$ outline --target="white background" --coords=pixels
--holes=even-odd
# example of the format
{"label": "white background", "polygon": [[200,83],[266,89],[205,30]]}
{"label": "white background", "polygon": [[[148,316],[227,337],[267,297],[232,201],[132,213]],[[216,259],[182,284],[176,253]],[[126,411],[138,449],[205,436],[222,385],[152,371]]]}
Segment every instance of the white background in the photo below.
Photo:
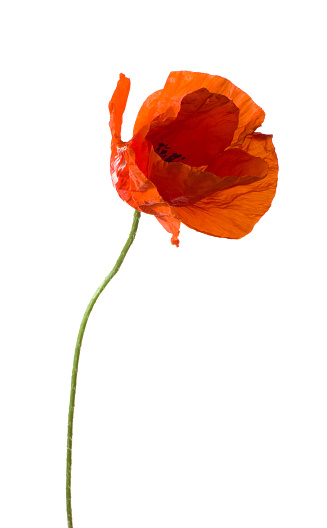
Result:
{"label": "white background", "polygon": [[246,91],[267,114],[262,132],[273,133],[280,166],[278,192],[269,211],[248,236],[238,241],[212,238],[182,226],[179,249],[170,245],[170,236],[153,217],[142,215],[136,239],[118,275],[99,299],[89,321],[81,354],[74,431],[72,496],[74,528],[276,528],[327,527],[326,318],[326,140],[325,19],[322,2],[250,1],[181,3],[177,1],[153,2],[12,1],[2,8],[0,27],[1,61],[1,371],[0,525],[6,528],[65,528],[65,489],[66,428],[72,360],[79,323],[91,295],[114,264],[130,230],[134,210],[120,200],[111,183],[109,171],[110,141],[107,106],[121,71],[131,78],[132,87],[124,119],[123,139],[128,141],[139,106],[149,94],[162,87],[170,71],[186,69],[224,76]]}

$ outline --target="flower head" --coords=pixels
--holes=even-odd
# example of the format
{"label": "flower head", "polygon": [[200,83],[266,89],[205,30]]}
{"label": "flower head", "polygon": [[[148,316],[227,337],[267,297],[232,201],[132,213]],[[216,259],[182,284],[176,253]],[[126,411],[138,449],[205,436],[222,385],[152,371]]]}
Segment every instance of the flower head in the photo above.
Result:
{"label": "flower head", "polygon": [[121,74],[115,91],[109,104],[110,124],[112,135],[111,173],[113,182],[120,197],[135,209],[153,215],[172,236],[170,241],[178,246],[178,236],[181,222],[193,229],[212,236],[228,238],[240,238],[248,234],[269,208],[276,191],[278,168],[277,158],[271,136],[254,132],[264,121],[265,113],[248,95],[224,78],[207,74],[182,71],[171,72],[163,89],[152,94],[144,102],[137,116],[132,139],[126,143],[121,140],[121,125],[130,87],[130,80]]}

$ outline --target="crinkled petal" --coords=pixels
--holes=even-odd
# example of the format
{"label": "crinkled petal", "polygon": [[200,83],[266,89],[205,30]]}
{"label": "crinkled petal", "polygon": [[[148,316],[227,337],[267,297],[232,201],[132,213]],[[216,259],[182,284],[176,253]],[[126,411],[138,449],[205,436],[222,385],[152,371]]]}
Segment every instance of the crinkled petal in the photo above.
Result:
{"label": "crinkled petal", "polygon": [[162,90],[158,90],[149,96],[147,98],[143,103],[139,111],[134,125],[133,134],[136,134],[140,129],[149,124],[159,115],[167,110],[166,100],[164,104],[165,108],[161,113],[160,108],[160,98]]}
{"label": "crinkled petal", "polygon": [[180,225],[180,221],[170,216],[156,216],[156,217],[159,222],[165,229],[168,233],[172,234],[171,239],[171,244],[177,246],[175,247],[179,247],[179,239]]}
{"label": "crinkled petal", "polygon": [[165,161],[157,154],[152,149],[149,156],[148,173],[148,177],[156,186],[160,194],[170,205],[177,206],[181,206],[192,205],[201,200],[219,191],[241,185],[247,185],[261,179],[265,178],[268,172],[268,163],[261,159],[253,156],[237,148],[233,148],[225,151],[204,170],[200,170],[180,162],[169,163]]}
{"label": "crinkled petal", "polygon": [[152,148],[149,158],[148,171],[148,177],[156,186],[160,194],[169,204],[177,206],[193,204],[208,195],[215,191],[216,176],[212,174],[201,171],[184,163],[180,162],[169,163],[164,161]]}
{"label": "crinkled petal", "polygon": [[223,95],[210,93],[206,88],[202,88],[183,97],[177,117],[163,121],[153,121],[150,126],[150,130],[146,137],[152,144],[156,152],[168,162],[182,160],[189,165],[195,167],[204,165],[209,163],[231,144],[238,121],[239,111],[233,102]]}
{"label": "crinkled petal", "polygon": [[154,215],[168,232],[172,234],[171,242],[178,246],[178,237],[180,225],[180,220],[173,215],[170,205],[161,197],[155,185],[148,179],[135,162],[135,153],[128,144],[121,148],[117,148],[111,160],[111,173],[113,183],[120,197],[135,209],[145,213]]}
{"label": "crinkled petal", "polygon": [[264,178],[268,174],[269,166],[265,160],[257,156],[254,156],[239,148],[230,148],[226,150],[214,160],[206,167],[206,171],[210,172],[218,176],[221,182],[217,190],[225,189],[239,185],[249,184]]}
{"label": "crinkled petal", "polygon": [[115,143],[121,139],[121,131],[123,115],[126,105],[129,93],[130,87],[130,79],[123,74],[121,74],[116,88],[110,101],[108,106],[110,115],[110,120],[109,124],[112,135],[113,141]]}
{"label": "crinkled petal", "polygon": [[177,117],[182,98],[187,94],[206,87],[210,92],[223,95],[234,102],[234,103],[240,110],[238,126],[234,134],[233,143],[238,141],[247,134],[254,131],[263,123],[265,115],[264,111],[257,105],[252,100],[247,94],[228,80],[222,77],[197,72],[183,71],[170,72],[170,74],[163,89],[153,94],[144,102],[138,114],[134,129],[134,133],[161,114],[168,110]]}
{"label": "crinkled petal", "polygon": [[278,163],[271,135],[251,134],[246,137],[242,144],[236,147],[242,151],[265,161],[268,165],[267,175],[263,178],[245,185],[239,185],[219,191],[190,206],[172,207],[172,211],[184,224],[193,229],[213,236],[236,239],[241,238],[250,232],[254,226],[269,208],[276,192],[278,168]]}

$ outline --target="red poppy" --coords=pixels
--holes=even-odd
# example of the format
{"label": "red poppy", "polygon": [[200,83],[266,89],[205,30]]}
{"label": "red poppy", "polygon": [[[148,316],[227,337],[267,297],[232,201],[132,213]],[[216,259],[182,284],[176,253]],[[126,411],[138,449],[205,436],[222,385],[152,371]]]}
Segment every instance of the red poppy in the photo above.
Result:
{"label": "red poppy", "polygon": [[143,103],[136,120],[132,139],[126,143],[121,140],[121,125],[130,87],[130,80],[121,74],[115,91],[109,104],[110,124],[112,135],[111,175],[119,196],[135,209],[155,216],[165,229],[172,234],[171,243],[179,246],[178,236],[181,222],[193,229],[213,236],[238,239],[248,234],[269,208],[276,191],[278,167],[277,158],[271,136],[254,132],[264,122],[265,112],[244,92],[224,78],[207,74],[181,71],[171,72],[163,89],[152,94]]}

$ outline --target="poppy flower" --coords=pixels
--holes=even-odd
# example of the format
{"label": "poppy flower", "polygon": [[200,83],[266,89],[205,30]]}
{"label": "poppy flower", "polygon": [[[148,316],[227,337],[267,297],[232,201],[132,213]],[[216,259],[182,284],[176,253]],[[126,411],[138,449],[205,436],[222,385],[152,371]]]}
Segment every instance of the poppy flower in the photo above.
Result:
{"label": "poppy flower", "polygon": [[269,208],[276,191],[278,167],[277,157],[272,141],[272,136],[254,132],[264,122],[265,112],[245,93],[225,78],[202,73],[180,71],[170,73],[163,89],[152,94],[144,102],[137,116],[132,139],[126,143],[121,140],[122,119],[130,88],[130,80],[121,74],[115,91],[109,104],[112,150],[110,166],[113,183],[120,197],[135,209],[155,216],[162,226],[172,235],[171,242],[177,246],[181,222],[192,229],[212,236],[237,239],[247,235]]}

